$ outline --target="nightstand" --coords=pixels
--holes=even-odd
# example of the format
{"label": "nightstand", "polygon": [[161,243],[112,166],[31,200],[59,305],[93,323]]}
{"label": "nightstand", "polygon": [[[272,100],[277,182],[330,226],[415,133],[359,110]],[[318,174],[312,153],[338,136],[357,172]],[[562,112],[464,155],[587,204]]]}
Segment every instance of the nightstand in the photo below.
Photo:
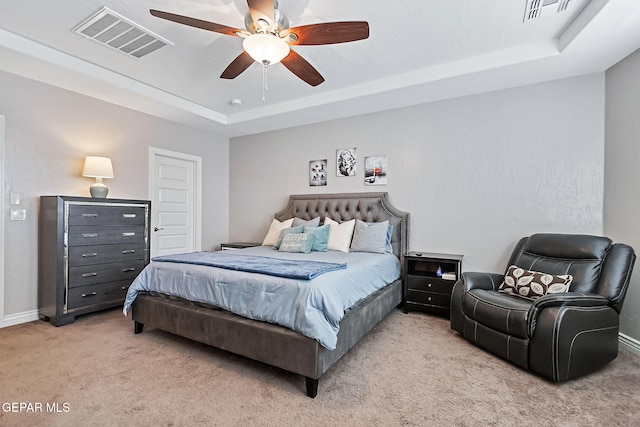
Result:
{"label": "nightstand", "polygon": [[403,287],[403,307],[405,314],[410,310],[417,310],[449,316],[452,289],[461,273],[461,262],[464,255],[432,253],[410,252],[404,256]]}
{"label": "nightstand", "polygon": [[221,244],[221,251],[242,249],[251,247],[260,246],[261,244],[262,243],[248,242],[234,242],[230,243],[225,243]]}

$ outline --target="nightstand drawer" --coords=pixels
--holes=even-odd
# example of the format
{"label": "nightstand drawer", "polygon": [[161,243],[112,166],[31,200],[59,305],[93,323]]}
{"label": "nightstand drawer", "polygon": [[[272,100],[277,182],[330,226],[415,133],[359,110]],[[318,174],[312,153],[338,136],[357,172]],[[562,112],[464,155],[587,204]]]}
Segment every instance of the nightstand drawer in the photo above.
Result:
{"label": "nightstand drawer", "polygon": [[134,242],[126,244],[103,245],[75,246],[69,248],[68,257],[69,267],[88,265],[102,264],[114,262],[120,262],[125,263],[137,260],[146,260],[146,252],[143,243]]}
{"label": "nightstand drawer", "polygon": [[144,225],[146,216],[144,207],[134,206],[108,206],[93,204],[95,205],[69,205],[69,225]]}
{"label": "nightstand drawer", "polygon": [[144,234],[145,230],[144,226],[77,226],[69,227],[68,236],[69,246],[80,245],[91,245],[108,244],[129,243],[133,242],[144,243]]}
{"label": "nightstand drawer", "polygon": [[439,306],[448,308],[450,305],[450,294],[444,294],[427,292],[411,290],[407,290],[407,302],[413,302],[422,304]]}
{"label": "nightstand drawer", "polygon": [[422,276],[408,275],[408,290],[418,290],[430,292],[439,293],[450,295],[452,291],[455,281],[449,281],[437,278]]}
{"label": "nightstand drawer", "polygon": [[126,280],[133,281],[146,265],[144,260],[121,263],[102,264],[69,268],[69,280],[68,284],[69,288],[107,282],[117,280]]}
{"label": "nightstand drawer", "polygon": [[124,280],[110,283],[108,285],[100,284],[70,288],[68,296],[67,309],[71,310],[97,304],[105,303],[112,301],[116,304],[121,304],[126,296],[126,293],[132,280]]}

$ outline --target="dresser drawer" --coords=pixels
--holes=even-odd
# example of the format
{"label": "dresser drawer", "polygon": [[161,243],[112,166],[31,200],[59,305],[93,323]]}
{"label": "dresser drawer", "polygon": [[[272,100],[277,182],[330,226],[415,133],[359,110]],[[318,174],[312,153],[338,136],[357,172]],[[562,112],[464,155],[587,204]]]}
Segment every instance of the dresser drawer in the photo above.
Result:
{"label": "dresser drawer", "polygon": [[422,304],[431,305],[449,308],[451,299],[449,294],[444,294],[427,292],[411,290],[407,290],[407,302],[414,302]]}
{"label": "dresser drawer", "polygon": [[131,206],[123,206],[115,205],[111,206],[105,205],[69,205],[68,225],[145,225],[145,207]]}
{"label": "dresser drawer", "polygon": [[93,305],[111,302],[115,305],[116,304],[124,302],[128,288],[133,280],[123,280],[104,284],[100,284],[70,288],[68,292],[67,309],[71,310]]}
{"label": "dresser drawer", "polygon": [[132,225],[130,226],[70,226],[68,232],[68,246],[83,245],[116,244],[125,243],[144,243],[144,226],[138,226]]}
{"label": "dresser drawer", "polygon": [[141,272],[145,265],[145,261],[132,261],[128,263],[121,263],[101,264],[86,266],[74,267],[69,269],[69,279],[68,284],[69,288],[107,282],[117,280],[125,280],[127,279],[131,281]]}
{"label": "dresser drawer", "polygon": [[455,281],[449,281],[438,278],[422,276],[410,275],[408,277],[408,289],[420,290],[424,291],[431,292],[446,294],[451,294]]}
{"label": "dresser drawer", "polygon": [[146,260],[146,255],[145,248],[141,243],[135,242],[133,243],[123,244],[101,245],[77,246],[70,247],[68,251],[68,261],[69,267],[73,267],[87,265],[102,264],[114,262],[126,263],[131,261],[140,260]]}

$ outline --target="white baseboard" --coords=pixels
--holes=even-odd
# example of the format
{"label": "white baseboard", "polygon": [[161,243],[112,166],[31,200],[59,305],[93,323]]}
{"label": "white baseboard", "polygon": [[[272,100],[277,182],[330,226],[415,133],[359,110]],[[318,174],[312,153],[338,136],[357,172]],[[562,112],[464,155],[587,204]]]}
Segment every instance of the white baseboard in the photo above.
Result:
{"label": "white baseboard", "polygon": [[10,315],[5,316],[3,320],[3,327],[6,327],[29,322],[39,320],[38,310],[29,311]]}
{"label": "white baseboard", "polygon": [[640,341],[619,332],[619,341],[622,347],[640,357]]}

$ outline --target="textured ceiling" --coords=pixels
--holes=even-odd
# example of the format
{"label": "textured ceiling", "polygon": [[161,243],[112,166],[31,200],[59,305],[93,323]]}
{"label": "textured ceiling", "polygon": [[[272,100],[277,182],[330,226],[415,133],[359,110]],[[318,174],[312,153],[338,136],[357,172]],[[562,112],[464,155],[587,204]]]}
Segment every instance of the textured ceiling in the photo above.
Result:
{"label": "textured ceiling", "polygon": [[[172,1],[76,0],[21,0],[0,5],[0,69],[48,83],[151,114],[227,136],[242,135],[405,106],[576,75],[601,72],[640,47],[640,0],[571,0],[566,11],[523,22],[527,0],[403,0],[395,3],[372,0],[279,0],[279,10],[287,16],[292,26],[333,21],[368,20],[372,32],[368,39],[345,44],[295,47],[326,79],[317,87],[308,86],[279,63],[269,67],[266,100],[262,101],[262,67],[256,63],[234,80],[219,79],[221,73],[242,50],[242,39],[214,33],[155,18],[149,14],[150,7],[243,29],[248,6],[245,0]],[[71,29],[104,6],[174,43],[138,60],[78,35]],[[241,99],[241,106],[231,106],[231,99]]]}

